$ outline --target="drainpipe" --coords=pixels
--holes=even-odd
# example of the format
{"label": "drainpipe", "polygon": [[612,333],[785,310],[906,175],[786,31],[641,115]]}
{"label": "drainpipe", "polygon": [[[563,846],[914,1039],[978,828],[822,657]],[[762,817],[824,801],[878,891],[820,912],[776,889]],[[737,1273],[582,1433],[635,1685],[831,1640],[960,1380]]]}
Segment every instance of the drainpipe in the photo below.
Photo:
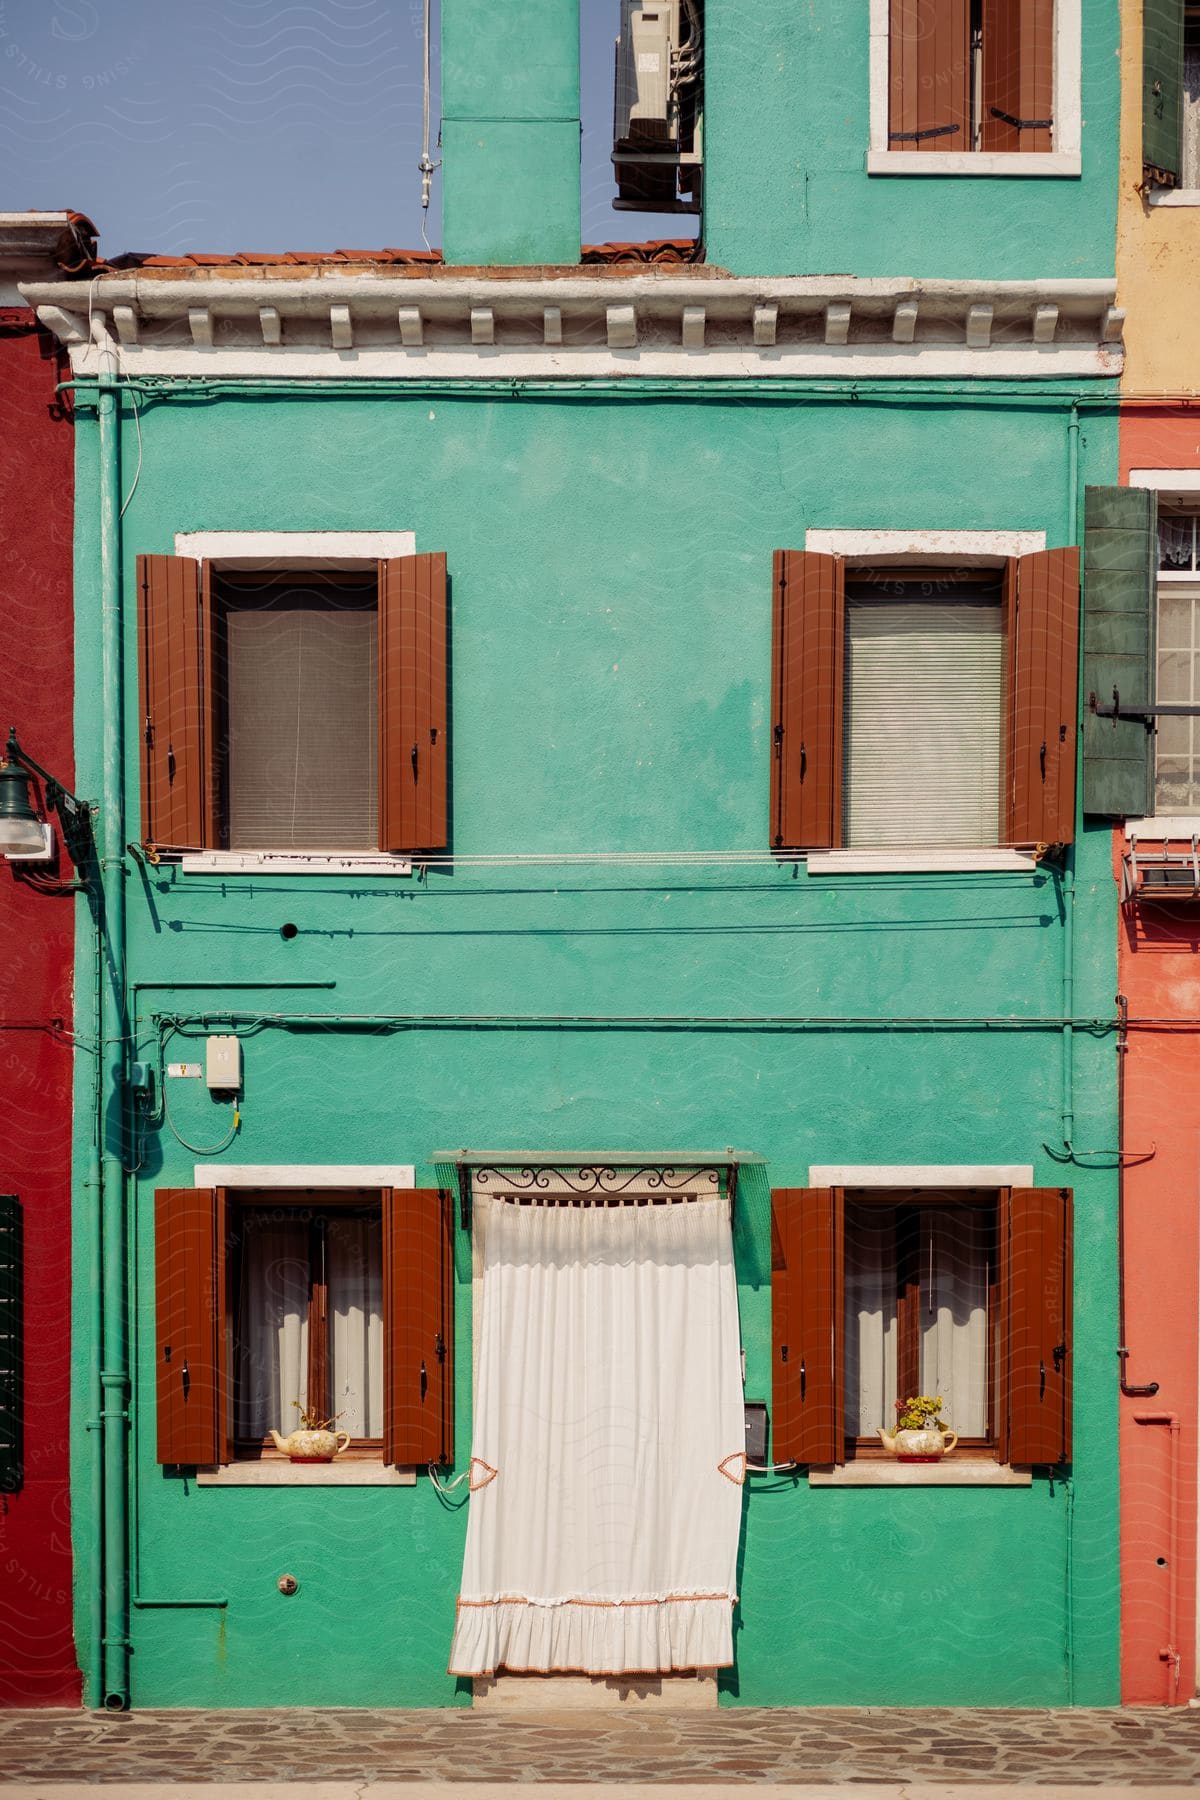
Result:
{"label": "drainpipe", "polygon": [[97,1130],[100,1148],[101,1278],[101,1367],[103,1651],[102,1703],[107,1711],[123,1711],[129,1704],[128,1536],[127,1531],[129,1402],[124,1131],[126,1041],[122,648],[122,606],[119,539],[120,419],[114,345],[101,320],[95,333],[101,348],[98,401],[100,509],[100,587],[102,638],[102,763],[98,826],[102,924],[99,1045],[101,1068]]}
{"label": "drainpipe", "polygon": [[[1074,949],[1075,849],[1072,843],[1064,859],[1061,891],[1063,907],[1062,1013],[1063,1021],[1061,1087],[1062,1137],[1067,1154],[1073,1154],[1074,1118],[1074,1067],[1072,1022],[1074,1014]],[[1072,401],[1067,432],[1068,464],[1068,543],[1082,542],[1079,515],[1079,477],[1080,419],[1078,401]],[[1075,818],[1081,817],[1082,758],[1077,742]],[[1082,642],[1080,648],[1080,670],[1082,666]],[[1083,689],[1080,676],[1079,693]]]}
{"label": "drainpipe", "polygon": [[1181,1655],[1177,1642],[1178,1620],[1178,1462],[1180,1443],[1180,1419],[1174,1413],[1160,1412],[1156,1413],[1134,1413],[1134,1420],[1138,1425],[1166,1427],[1170,1433],[1169,1538],[1168,1555],[1168,1642],[1159,1652],[1160,1660],[1167,1664],[1168,1682],[1168,1704],[1178,1704]]}

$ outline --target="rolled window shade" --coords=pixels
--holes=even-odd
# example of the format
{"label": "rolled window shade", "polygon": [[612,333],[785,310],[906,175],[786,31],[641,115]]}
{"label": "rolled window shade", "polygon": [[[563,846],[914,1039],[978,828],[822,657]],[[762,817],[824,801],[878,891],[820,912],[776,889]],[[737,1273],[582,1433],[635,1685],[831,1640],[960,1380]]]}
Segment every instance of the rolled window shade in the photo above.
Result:
{"label": "rolled window shade", "polygon": [[995,845],[1000,839],[1000,812],[1004,628],[1000,600],[957,596],[943,600],[853,599],[846,600],[844,800],[845,844],[851,847]]}
{"label": "rolled window shade", "polygon": [[376,607],[331,589],[273,591],[269,605],[228,600],[225,611],[229,757],[228,778],[229,845],[235,849],[375,849],[378,845],[378,639]]}

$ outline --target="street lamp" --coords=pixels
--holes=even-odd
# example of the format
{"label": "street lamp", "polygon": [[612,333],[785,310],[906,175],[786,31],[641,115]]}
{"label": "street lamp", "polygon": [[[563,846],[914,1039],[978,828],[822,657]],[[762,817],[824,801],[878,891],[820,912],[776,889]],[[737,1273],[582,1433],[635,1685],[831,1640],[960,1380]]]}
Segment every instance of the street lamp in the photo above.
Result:
{"label": "street lamp", "polygon": [[0,855],[10,858],[48,859],[52,852],[52,829],[36,812],[31,796],[32,776],[40,777],[44,784],[45,809],[58,812],[67,849],[76,865],[91,835],[91,809],[23,750],[12,725],[0,764]]}

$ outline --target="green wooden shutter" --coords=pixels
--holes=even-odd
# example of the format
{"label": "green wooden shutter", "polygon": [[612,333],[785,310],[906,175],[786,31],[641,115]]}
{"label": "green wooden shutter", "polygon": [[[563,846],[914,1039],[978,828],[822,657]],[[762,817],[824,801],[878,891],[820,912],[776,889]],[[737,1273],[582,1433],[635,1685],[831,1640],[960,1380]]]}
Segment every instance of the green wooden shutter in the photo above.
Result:
{"label": "green wooden shutter", "polygon": [[21,1487],[23,1475],[21,1386],[22,1382],[22,1268],[21,1213],[19,1200],[13,1195],[0,1195],[0,1494],[15,1492]]}
{"label": "green wooden shutter", "polygon": [[1100,719],[1091,711],[1090,696],[1111,705],[1114,687],[1125,705],[1146,705],[1154,702],[1155,605],[1157,561],[1157,503],[1152,490],[1117,487],[1089,487],[1086,491],[1084,563],[1084,678],[1083,699],[1084,809],[1087,814],[1136,818],[1153,812],[1153,736],[1140,721]]}
{"label": "green wooden shutter", "polygon": [[1172,187],[1178,183],[1181,163],[1184,0],[1144,0],[1143,47],[1143,139],[1142,160],[1147,181]]}

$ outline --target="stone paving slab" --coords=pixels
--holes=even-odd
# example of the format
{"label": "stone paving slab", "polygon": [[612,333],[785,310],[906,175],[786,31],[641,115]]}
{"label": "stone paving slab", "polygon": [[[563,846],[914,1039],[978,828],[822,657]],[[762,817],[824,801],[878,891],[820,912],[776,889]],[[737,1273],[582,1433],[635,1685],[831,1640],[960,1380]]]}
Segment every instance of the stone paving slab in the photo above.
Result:
{"label": "stone paving slab", "polygon": [[942,1800],[958,1785],[1200,1789],[1200,1709],[1045,1710],[741,1709],[677,1712],[477,1713],[466,1710],[296,1710],[141,1711],[120,1715],[54,1710],[0,1712],[0,1769],[6,1798],[18,1783],[32,1794],[60,1784],[174,1784],[174,1790],[216,1783],[304,1783],[307,1800],[317,1800],[322,1784],[346,1784],[357,1792],[386,1783],[421,1784],[426,1794],[501,1785],[514,1800],[523,1784],[580,1786],[599,1784],[627,1792],[668,1787],[681,1800],[689,1785],[711,1793],[736,1786],[811,1788],[865,1784],[913,1797],[918,1786],[936,1784]]}
{"label": "stone paving slab", "polygon": [[[181,1800],[182,1796],[196,1794],[207,1800],[376,1800],[405,1800],[413,1794],[412,1783],[282,1783],[155,1783],[104,1784],[105,1800]],[[505,1800],[581,1800],[582,1796],[603,1796],[605,1800],[663,1800],[662,1784],[444,1782],[421,1783],[420,1800],[484,1800],[485,1795]],[[1022,1786],[999,1784],[986,1786],[893,1784],[867,1785],[868,1800],[977,1800],[982,1791],[989,1800],[1022,1800],[1029,1790]],[[0,1785],[4,1800],[95,1800],[95,1783],[49,1783]],[[754,1785],[755,1800],[845,1800],[844,1786],[771,1783]],[[1179,1786],[1088,1786],[1088,1800],[1178,1800]],[[729,1791],[728,1784],[669,1784],[669,1800],[717,1800]],[[1077,1800],[1080,1787],[1054,1784],[1038,1788],[1038,1800]]]}

